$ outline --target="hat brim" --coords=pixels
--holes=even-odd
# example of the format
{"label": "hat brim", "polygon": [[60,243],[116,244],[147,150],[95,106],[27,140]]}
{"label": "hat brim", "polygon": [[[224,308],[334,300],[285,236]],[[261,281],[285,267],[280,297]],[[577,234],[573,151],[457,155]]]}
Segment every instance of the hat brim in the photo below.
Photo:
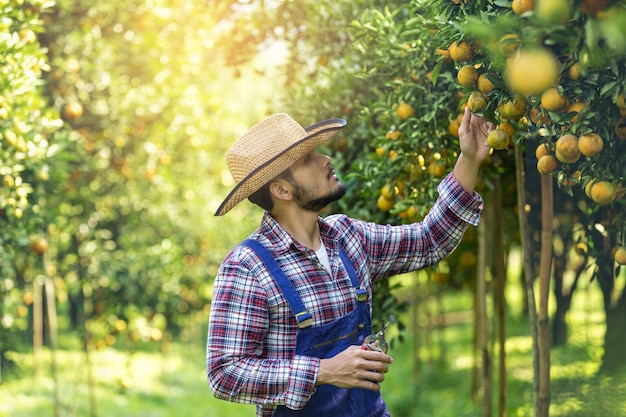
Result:
{"label": "hat brim", "polygon": [[332,138],[346,125],[346,120],[339,118],[335,118],[322,121],[305,128],[306,136],[300,139],[287,148],[252,171],[238,183],[221,204],[217,210],[214,216],[220,216],[225,214],[240,202],[247,198],[277,176],[288,169],[301,158]]}

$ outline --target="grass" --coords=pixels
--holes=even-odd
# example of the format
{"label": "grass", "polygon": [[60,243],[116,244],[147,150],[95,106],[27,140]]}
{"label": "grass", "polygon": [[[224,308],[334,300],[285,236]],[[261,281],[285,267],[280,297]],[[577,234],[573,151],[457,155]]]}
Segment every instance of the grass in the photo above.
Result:
{"label": "grass", "polygon": [[[148,350],[129,353],[119,349],[106,348],[92,354],[97,414],[91,414],[88,374],[84,353],[67,343],[57,354],[59,406],[55,415],[54,394],[55,384],[50,375],[50,352],[46,351],[42,357],[44,365],[40,376],[33,377],[33,352],[11,353],[10,358],[20,365],[21,375],[7,378],[0,389],[0,417],[72,417],[76,416],[175,417],[234,417],[254,415],[254,406],[235,404],[214,399],[208,389],[204,372],[204,353],[202,342],[194,344],[174,344],[167,354]],[[428,334],[421,332],[420,367],[415,371],[415,350],[412,337],[401,343],[394,343],[390,351],[395,360],[383,386],[383,394],[394,417],[475,417],[482,416],[480,399],[471,401],[473,363],[471,323],[461,322],[434,329]],[[551,355],[551,417],[620,417],[626,415],[626,375],[597,376],[602,353],[603,317],[598,311],[597,294],[591,290],[581,290],[569,318],[573,331],[568,346],[554,348]],[[507,332],[507,387],[506,416],[527,417],[533,416],[531,339],[528,335],[528,324],[510,317]],[[471,296],[459,295],[443,298],[445,312],[471,307]],[[422,313],[432,304],[424,301]],[[494,399],[497,381],[494,369]],[[494,416],[498,403],[494,400],[493,404]]]}

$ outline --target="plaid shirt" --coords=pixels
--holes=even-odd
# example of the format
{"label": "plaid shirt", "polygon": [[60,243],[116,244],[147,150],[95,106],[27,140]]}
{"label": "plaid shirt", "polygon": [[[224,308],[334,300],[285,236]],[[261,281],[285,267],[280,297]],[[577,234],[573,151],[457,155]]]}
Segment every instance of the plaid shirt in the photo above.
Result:
{"label": "plaid shirt", "polygon": [[[312,315],[315,325],[328,323],[350,312],[356,305],[356,294],[339,255],[339,244],[343,246],[354,265],[362,285],[371,294],[372,283],[384,278],[434,265],[454,250],[469,224],[478,225],[484,202],[480,195],[467,193],[450,173],[438,187],[440,197],[422,222],[398,226],[382,225],[356,220],[343,215],[333,215],[319,219],[321,238],[328,252],[333,277],[318,261],[314,251],[299,244],[266,212],[259,228],[251,237],[265,245],[285,273],[293,282],[304,304]],[[278,404],[294,409],[302,409],[314,392],[320,359],[294,354],[297,324],[287,301],[257,255],[247,247],[237,246],[225,258],[215,280],[209,323],[206,360],[209,386],[215,397],[240,403],[257,404],[257,417],[270,417]]]}

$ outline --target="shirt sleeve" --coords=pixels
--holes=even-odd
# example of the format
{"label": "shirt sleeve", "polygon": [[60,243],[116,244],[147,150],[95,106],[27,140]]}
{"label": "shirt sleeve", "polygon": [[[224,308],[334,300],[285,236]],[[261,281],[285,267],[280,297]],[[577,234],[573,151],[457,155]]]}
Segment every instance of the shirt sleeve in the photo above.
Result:
{"label": "shirt sleeve", "polygon": [[454,251],[468,227],[479,223],[483,207],[482,197],[477,193],[469,193],[460,185],[451,172],[438,186],[439,196],[432,208],[423,220],[415,223],[396,226],[354,221],[344,216],[340,221],[346,221],[350,237],[347,242],[351,257],[357,265],[367,265],[372,281],[403,273],[414,271],[436,264]]}
{"label": "shirt sleeve", "polygon": [[252,255],[242,256],[240,251],[235,250],[224,260],[215,280],[208,327],[206,360],[208,384],[215,398],[241,403],[267,405],[284,405],[293,409],[302,409],[306,404],[315,390],[314,386],[319,368],[319,359],[296,355],[291,352],[268,354],[268,350],[275,351],[288,344],[281,340],[268,340],[269,318],[268,296],[257,278],[260,261],[251,262]]}

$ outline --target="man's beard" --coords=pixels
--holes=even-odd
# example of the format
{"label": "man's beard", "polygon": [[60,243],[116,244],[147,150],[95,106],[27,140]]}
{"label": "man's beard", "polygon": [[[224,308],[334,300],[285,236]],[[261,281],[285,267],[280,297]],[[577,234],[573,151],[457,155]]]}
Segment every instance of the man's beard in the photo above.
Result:
{"label": "man's beard", "polygon": [[346,194],[347,188],[343,184],[339,183],[338,187],[333,191],[329,192],[328,194],[319,198],[308,201],[305,201],[309,194],[312,194],[308,191],[299,186],[295,186],[294,195],[298,204],[302,209],[313,212],[319,212],[331,203],[338,200]]}

